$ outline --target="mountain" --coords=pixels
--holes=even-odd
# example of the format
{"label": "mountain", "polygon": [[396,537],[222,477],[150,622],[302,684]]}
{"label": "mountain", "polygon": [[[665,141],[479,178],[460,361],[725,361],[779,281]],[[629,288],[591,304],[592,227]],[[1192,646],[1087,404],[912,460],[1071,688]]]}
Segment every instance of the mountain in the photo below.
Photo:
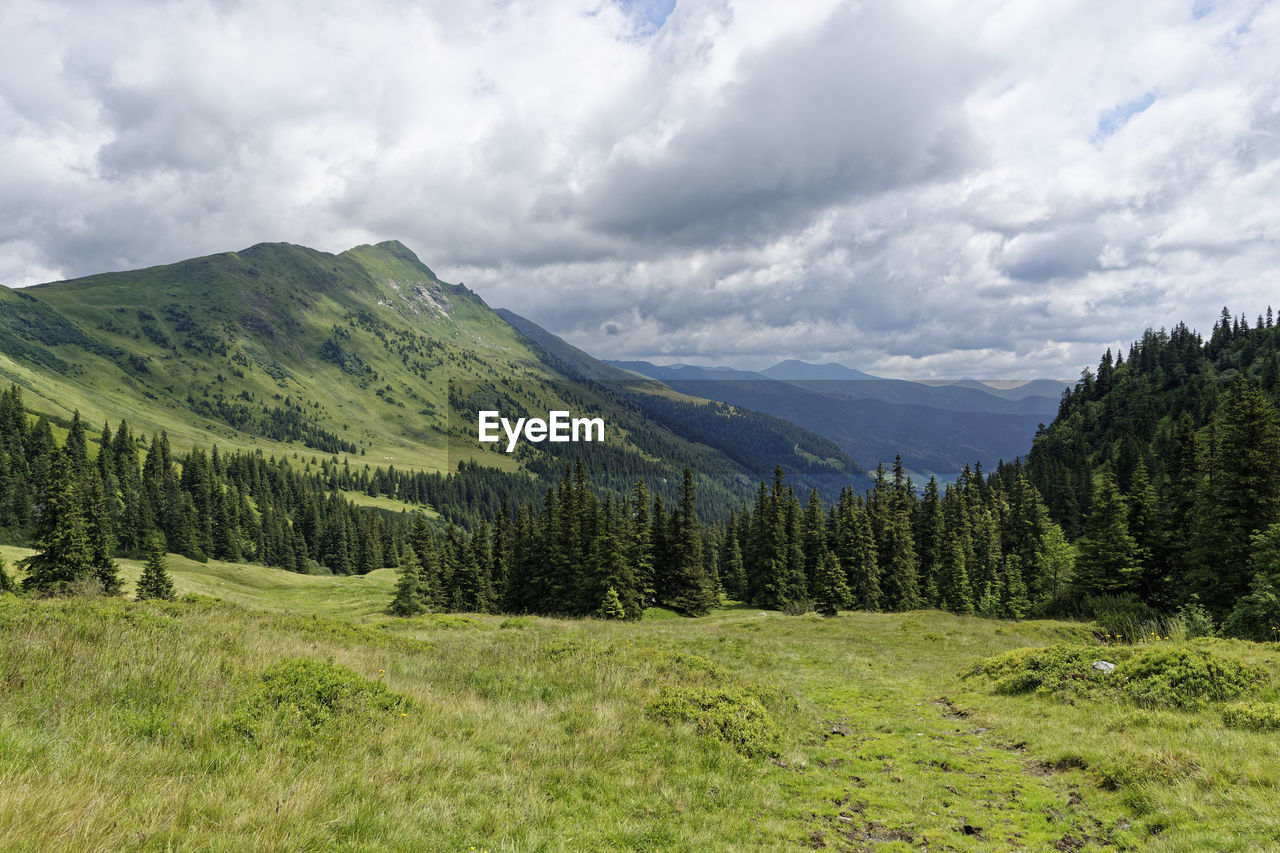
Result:
{"label": "mountain", "polygon": [[[1052,419],[1058,401],[1034,396],[1014,401],[971,388],[951,386],[936,387],[903,380],[878,379],[839,365],[807,365],[799,361],[785,362],[761,373],[719,367],[657,366],[640,360],[610,364],[659,380],[684,393],[765,412],[829,438],[866,468],[891,463],[899,453],[907,470],[921,480],[933,476],[948,482],[966,466],[978,462],[991,469],[1002,459],[1011,460],[1027,453],[1039,424]],[[768,371],[798,377],[841,374],[868,377],[864,379],[797,378],[786,382],[764,374]]]}
{"label": "mountain", "polygon": [[[784,416],[733,406],[734,401],[700,395],[695,392],[673,393],[682,390],[660,377],[648,377],[623,365],[599,361],[522,316],[501,308],[496,313],[524,336],[532,348],[541,351],[546,365],[566,376],[604,388],[636,405],[646,417],[724,454],[759,479],[771,479],[774,465],[781,465],[801,492],[815,486],[825,496],[835,496],[845,484],[865,489],[871,481],[839,443],[802,427]],[[679,367],[667,369],[663,375],[679,376],[688,371],[699,376],[703,368]],[[707,406],[707,400],[718,401]]]}
{"label": "mountain", "polygon": [[847,380],[851,381],[872,380],[879,378],[838,363],[813,364],[789,358],[759,372],[769,378],[785,381],[808,380]]}
{"label": "mountain", "polygon": [[958,380],[946,380],[926,381],[921,383],[936,386],[953,386],[977,389],[987,394],[1011,400],[1020,400],[1031,397],[1040,397],[1058,401],[1064,391],[1072,387],[1073,383],[1064,380],[1046,379],[1036,379],[1025,381],[1018,380],[1005,382],[996,380],[978,380],[966,378]]}
{"label": "mountain", "polygon": [[[290,244],[268,244],[136,271],[108,273],[18,290],[0,289],[0,376],[23,387],[26,406],[65,426],[76,409],[90,426],[127,419],[137,434],[165,430],[176,447],[217,445],[226,449],[347,456],[353,462],[431,471],[454,470],[463,461],[553,479],[573,453],[585,459],[596,482],[620,491],[643,475],[661,492],[686,464],[700,476],[705,507],[734,506],[762,474],[749,455],[849,482],[860,473],[853,460],[830,441],[773,418],[681,396],[653,381],[636,388],[635,377],[544,336],[537,341],[507,321],[464,286],[443,282],[404,245],[391,241],[332,254]],[[603,417],[608,427],[604,444],[523,444],[514,455],[477,442],[476,412],[483,407],[530,417],[556,408]]]}

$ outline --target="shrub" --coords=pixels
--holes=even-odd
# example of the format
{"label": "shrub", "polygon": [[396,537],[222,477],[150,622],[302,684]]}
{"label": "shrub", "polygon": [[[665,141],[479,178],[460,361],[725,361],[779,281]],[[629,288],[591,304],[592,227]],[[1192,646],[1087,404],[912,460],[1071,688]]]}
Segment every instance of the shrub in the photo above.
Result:
{"label": "shrub", "polygon": [[780,608],[785,615],[798,616],[811,612],[814,608],[813,602],[807,598],[800,598],[795,600],[783,603]]}
{"label": "shrub", "polygon": [[265,728],[273,724],[290,733],[307,738],[319,734],[337,719],[345,718],[366,728],[383,720],[392,712],[408,705],[408,698],[391,692],[382,682],[367,679],[341,665],[309,658],[298,658],[282,661],[263,672],[256,690],[236,718],[234,727],[247,737],[257,738]]}
{"label": "shrub", "polygon": [[1198,596],[1193,595],[1191,600],[1178,611],[1178,619],[1181,624],[1183,635],[1188,639],[1213,636],[1217,633],[1212,615],[1199,601]]}
{"label": "shrub", "polygon": [[[1019,649],[979,661],[962,673],[963,677],[985,676],[994,682],[994,692],[1005,695],[1040,694],[1089,694],[1106,691],[1147,707],[1189,708],[1208,702],[1233,699],[1259,683],[1266,674],[1261,668],[1215,653],[1207,648],[1178,648],[1154,646],[1105,648],[1064,644],[1041,648]],[[1116,663],[1115,672],[1105,673],[1092,669],[1093,662],[1104,657]]]}
{"label": "shrub", "polygon": [[1092,669],[1092,663],[1099,658],[1100,648],[1074,645],[1056,645],[1051,647],[1018,649],[979,661],[962,673],[963,677],[985,676],[993,680],[995,692],[1004,695],[1019,695],[1033,692],[1043,694],[1066,692],[1081,692],[1111,676]]}
{"label": "shrub", "polygon": [[1262,669],[1235,659],[1218,655],[1205,648],[1195,649],[1148,647],[1117,663],[1115,674],[1126,696],[1140,705],[1172,707],[1194,707],[1209,701],[1222,701],[1235,698],[1261,681],[1266,674]]}
{"label": "shrub", "polygon": [[1222,712],[1223,723],[1229,727],[1257,731],[1273,731],[1280,730],[1280,704],[1264,702],[1243,702],[1226,706]]}
{"label": "shrub", "polygon": [[669,724],[683,722],[692,724],[698,733],[721,741],[750,757],[772,756],[777,754],[778,732],[765,708],[756,697],[741,689],[730,687],[666,687],[645,709],[650,718]]}
{"label": "shrub", "polygon": [[1141,638],[1153,636],[1168,636],[1171,625],[1157,610],[1130,593],[1122,595],[1107,595],[1091,596],[1085,599],[1083,605],[1084,613],[1100,625],[1102,633],[1134,642]]}

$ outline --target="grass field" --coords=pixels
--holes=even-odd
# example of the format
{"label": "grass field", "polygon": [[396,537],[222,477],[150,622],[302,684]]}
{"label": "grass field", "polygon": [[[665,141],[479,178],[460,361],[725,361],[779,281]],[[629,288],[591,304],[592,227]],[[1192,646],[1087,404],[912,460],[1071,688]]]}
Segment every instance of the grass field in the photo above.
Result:
{"label": "grass field", "polygon": [[[178,590],[201,597],[165,604],[98,599],[35,601],[0,595],[0,849],[563,850],[604,849],[1084,849],[1233,850],[1266,848],[1280,833],[1275,806],[1280,769],[1274,735],[1225,727],[1218,707],[1160,711],[1112,699],[1005,696],[958,674],[980,658],[1019,647],[1093,641],[1088,625],[1052,622],[1005,623],[936,613],[844,614],[833,620],[728,607],[696,621],[653,610],[640,623],[444,615],[402,620],[385,615],[395,573],[383,570],[364,578],[309,577],[253,566],[169,559]],[[1215,642],[1216,652],[1256,663],[1270,673],[1258,696],[1274,700],[1280,660],[1267,645]],[[310,678],[337,698],[320,707]],[[139,566],[121,561],[130,589]],[[319,674],[289,661],[318,660]],[[3,548],[10,565],[23,550]]]}

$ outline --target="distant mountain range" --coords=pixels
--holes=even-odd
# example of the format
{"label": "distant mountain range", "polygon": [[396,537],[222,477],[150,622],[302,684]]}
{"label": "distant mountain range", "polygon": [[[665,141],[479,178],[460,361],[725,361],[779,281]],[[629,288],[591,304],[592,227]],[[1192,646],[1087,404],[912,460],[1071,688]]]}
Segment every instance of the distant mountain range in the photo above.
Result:
{"label": "distant mountain range", "polygon": [[880,462],[888,464],[900,453],[905,467],[920,479],[933,475],[948,481],[966,464],[980,463],[986,467],[1027,454],[1039,424],[1052,422],[1066,381],[1040,379],[1018,384],[989,385],[976,380],[918,382],[880,378],[837,363],[815,364],[789,359],[759,372],[731,368],[684,365],[659,366],[645,361],[612,361],[613,366],[661,381],[685,393],[766,412],[828,437],[869,470]]}

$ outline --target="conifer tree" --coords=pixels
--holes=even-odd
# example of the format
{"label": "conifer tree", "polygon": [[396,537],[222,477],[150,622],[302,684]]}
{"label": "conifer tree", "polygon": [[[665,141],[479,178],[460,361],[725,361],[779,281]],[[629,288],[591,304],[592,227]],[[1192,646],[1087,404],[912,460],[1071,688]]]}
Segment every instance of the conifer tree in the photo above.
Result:
{"label": "conifer tree", "polygon": [[885,541],[880,549],[885,561],[882,567],[881,584],[887,606],[894,610],[908,610],[920,607],[922,603],[919,589],[914,545],[908,509],[900,499],[892,499],[884,518],[884,531]]}
{"label": "conifer tree", "polygon": [[848,533],[847,552],[842,557],[852,598],[852,606],[860,610],[875,611],[881,608],[883,600],[880,584],[880,571],[878,563],[878,551],[869,514],[863,505],[855,501],[851,504],[846,521]]}
{"label": "conifer tree", "polygon": [[693,616],[705,615],[716,602],[716,591],[713,581],[706,574],[703,560],[701,527],[696,512],[696,489],[690,468],[684,468],[678,506],[673,513],[673,535],[669,546],[672,560],[671,586],[668,592],[667,604],[682,613]]}
{"label": "conifer tree", "polygon": [[601,601],[608,601],[610,592],[617,601],[623,616],[609,618],[639,618],[643,610],[643,598],[632,567],[622,546],[625,510],[617,507],[610,497],[606,497],[602,514],[602,519],[592,544],[591,557],[593,568],[586,586],[588,603],[581,612],[600,611],[605,609]]}
{"label": "conifer tree", "polygon": [[71,463],[77,474],[82,476],[88,470],[89,466],[87,451],[87,439],[78,409],[73,414],[67,438],[64,444],[64,451],[70,459]]}
{"label": "conifer tree", "polygon": [[847,608],[851,598],[844,571],[834,553],[826,551],[821,558],[815,579],[813,599],[815,610],[823,616],[835,617],[840,609]]}
{"label": "conifer tree", "polygon": [[919,563],[919,579],[922,600],[926,606],[935,607],[940,606],[940,594],[938,576],[941,568],[944,527],[940,495],[936,477],[931,476],[925,488],[924,497],[917,509],[914,527],[914,535]]}
{"label": "conifer tree", "polygon": [[23,584],[25,590],[46,594],[57,594],[70,592],[74,583],[94,575],[92,547],[84,514],[80,478],[72,460],[64,451],[54,451],[46,479],[45,498],[37,529],[37,546],[41,552],[25,559],[27,574]]}
{"label": "conifer tree", "polygon": [[743,556],[735,526],[732,519],[722,544],[720,564],[721,580],[726,595],[736,600],[745,600],[747,593],[747,584]]}
{"label": "conifer tree", "polygon": [[175,596],[172,580],[167,571],[167,559],[164,545],[159,536],[154,536],[151,541],[147,559],[136,588],[136,598],[140,601],[150,599],[172,600]]}
{"label": "conifer tree", "polygon": [[637,586],[643,604],[656,603],[656,595],[654,584],[654,556],[652,548],[649,511],[650,501],[649,494],[643,480],[638,480],[633,490],[632,504],[633,512],[630,527],[630,534],[627,546],[627,559],[633,569]]}
{"label": "conifer tree", "polygon": [[974,611],[964,545],[961,535],[955,528],[959,522],[958,517],[953,516],[949,524],[945,525],[941,554],[942,558],[937,585],[940,606],[954,613],[967,614]]}
{"label": "conifer tree", "polygon": [[615,588],[610,585],[605,593],[596,614],[600,618],[604,619],[619,620],[627,618],[628,614],[621,601]]}
{"label": "conifer tree", "polygon": [[118,566],[113,558],[114,548],[113,527],[101,478],[97,470],[92,470],[85,480],[87,488],[85,495],[85,504],[87,527],[91,557],[91,567],[105,594],[116,595],[122,592]]}
{"label": "conifer tree", "polygon": [[1141,576],[1141,566],[1138,560],[1138,546],[1129,532],[1127,503],[1120,493],[1114,477],[1108,469],[1103,472],[1102,480],[1084,527],[1084,533],[1080,541],[1075,583],[1082,595],[1119,594],[1137,591]]}
{"label": "conifer tree", "polygon": [[424,515],[420,513],[415,515],[412,529],[408,536],[404,548],[412,551],[419,568],[419,596],[424,607],[430,609],[440,609],[445,606],[440,569],[434,537]]}
{"label": "conifer tree", "polygon": [[420,566],[411,544],[406,546],[400,557],[399,577],[397,583],[396,592],[390,607],[392,614],[403,617],[411,617],[422,613],[426,610],[421,593],[421,585]]}
{"label": "conifer tree", "polygon": [[1136,542],[1136,558],[1140,567],[1139,592],[1146,601],[1153,603],[1166,599],[1164,587],[1166,579],[1157,558],[1162,551],[1162,533],[1159,523],[1158,499],[1144,460],[1139,459],[1134,469],[1127,497],[1130,533]]}
{"label": "conifer tree", "polygon": [[1218,452],[1214,456],[1213,473],[1204,487],[1195,534],[1193,591],[1198,593],[1208,609],[1220,614],[1228,610],[1235,599],[1246,592],[1250,578],[1248,568],[1251,537],[1280,521],[1280,430],[1273,405],[1260,390],[1247,386],[1241,378],[1233,390],[1221,417]]}
{"label": "conifer tree", "polygon": [[817,489],[813,488],[809,495],[803,518],[802,538],[799,544],[803,551],[807,592],[812,599],[816,594],[816,582],[822,560],[828,548],[827,543],[825,518],[822,509],[822,503]]}

